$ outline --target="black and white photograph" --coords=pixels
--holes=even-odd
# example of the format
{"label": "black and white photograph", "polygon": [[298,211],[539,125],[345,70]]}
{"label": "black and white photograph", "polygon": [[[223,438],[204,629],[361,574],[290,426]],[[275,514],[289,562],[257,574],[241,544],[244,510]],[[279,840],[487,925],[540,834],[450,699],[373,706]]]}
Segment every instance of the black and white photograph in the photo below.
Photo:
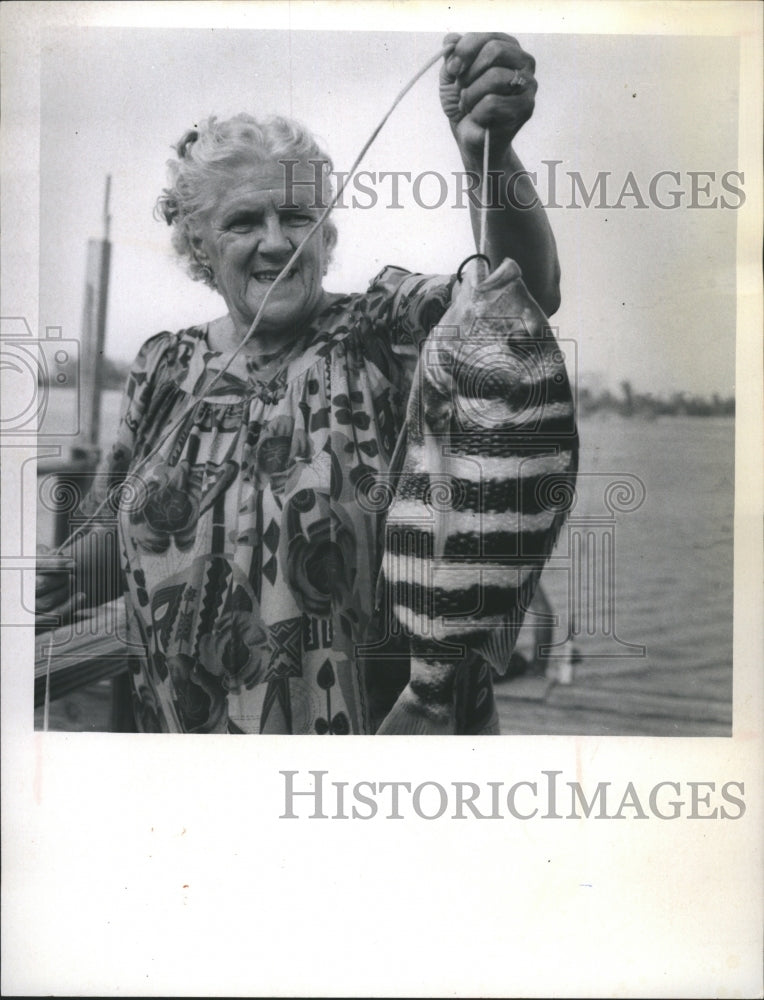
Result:
{"label": "black and white photograph", "polygon": [[2,349],[4,785],[5,903],[18,918],[4,937],[4,993],[73,995],[761,996],[761,654],[761,81],[761,6],[732,3],[558,4],[296,4],[6,4]]}
{"label": "black and white photograph", "polygon": [[[42,548],[37,604],[41,627],[62,621],[65,631],[39,638],[39,707],[57,727],[193,733],[329,734],[494,732],[730,736],[731,726],[737,212],[747,195],[736,155],[739,57],[735,38],[515,37],[502,32],[431,34],[147,31],[55,30],[41,60],[41,327],[50,332],[41,445],[55,455],[38,457],[38,539]],[[266,245],[217,235],[247,236],[236,199],[280,186],[277,208],[296,234]],[[413,85],[354,171],[349,169],[403,84],[436,55],[436,63]],[[689,83],[698,63],[716,67],[713,106]],[[316,73],[317,52],[326,46],[332,67]],[[658,64],[657,78],[643,79],[646,63]],[[281,318],[268,319],[281,293]]]}

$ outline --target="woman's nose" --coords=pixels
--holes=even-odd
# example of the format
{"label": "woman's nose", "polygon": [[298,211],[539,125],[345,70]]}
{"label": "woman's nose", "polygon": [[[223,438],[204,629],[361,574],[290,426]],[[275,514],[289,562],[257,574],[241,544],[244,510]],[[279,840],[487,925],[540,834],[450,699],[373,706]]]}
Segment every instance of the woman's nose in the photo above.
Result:
{"label": "woman's nose", "polygon": [[276,215],[268,217],[261,236],[260,244],[258,249],[262,253],[277,254],[287,252],[291,249],[291,244],[282,226],[280,218]]}

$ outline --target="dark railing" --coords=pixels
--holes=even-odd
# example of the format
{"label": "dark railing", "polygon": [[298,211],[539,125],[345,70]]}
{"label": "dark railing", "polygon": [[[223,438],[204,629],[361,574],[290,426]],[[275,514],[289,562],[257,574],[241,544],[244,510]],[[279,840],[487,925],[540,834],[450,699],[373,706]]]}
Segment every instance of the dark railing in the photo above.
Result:
{"label": "dark railing", "polygon": [[91,610],[72,624],[42,632],[35,638],[35,707],[43,706],[47,682],[50,700],[65,696],[88,684],[126,674],[128,649],[124,605],[122,598]]}
{"label": "dark railing", "polygon": [[[49,702],[70,695],[87,686],[105,680],[111,680],[111,731],[130,731],[132,727],[128,672],[125,612],[123,600],[119,599],[89,610],[70,625],[55,628],[55,619],[51,618],[49,629],[38,634],[35,639],[34,698],[36,709],[44,705],[47,691]],[[93,450],[76,449],[68,459],[40,459],[37,470],[38,496],[38,527],[47,514],[47,531],[39,537],[49,548],[54,549],[63,543],[78,524],[78,510],[90,487],[95,469],[97,453]]]}

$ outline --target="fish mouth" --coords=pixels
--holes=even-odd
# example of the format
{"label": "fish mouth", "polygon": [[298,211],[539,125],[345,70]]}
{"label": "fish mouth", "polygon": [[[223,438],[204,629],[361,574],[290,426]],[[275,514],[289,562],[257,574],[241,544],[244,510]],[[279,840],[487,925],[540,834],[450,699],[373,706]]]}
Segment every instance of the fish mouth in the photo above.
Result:
{"label": "fish mouth", "polygon": [[[283,268],[264,268],[251,272],[250,279],[262,284],[272,284],[279,276],[282,272]],[[294,268],[284,274],[282,280],[287,280],[293,278],[297,272]]]}
{"label": "fish mouth", "polygon": [[477,282],[480,288],[480,290],[484,292],[508,283],[518,278],[522,277],[522,272],[518,264],[513,260],[509,258],[505,258],[499,266],[491,272],[481,281]]}

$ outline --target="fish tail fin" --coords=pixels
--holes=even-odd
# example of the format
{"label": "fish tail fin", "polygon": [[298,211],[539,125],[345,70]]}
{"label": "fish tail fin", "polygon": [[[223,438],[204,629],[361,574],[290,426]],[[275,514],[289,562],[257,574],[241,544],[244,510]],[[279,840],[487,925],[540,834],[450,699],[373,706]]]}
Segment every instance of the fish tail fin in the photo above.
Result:
{"label": "fish tail fin", "polygon": [[455,664],[446,664],[412,657],[411,670],[411,679],[378,729],[377,735],[453,735],[456,731],[456,714],[454,698],[456,669]]}

